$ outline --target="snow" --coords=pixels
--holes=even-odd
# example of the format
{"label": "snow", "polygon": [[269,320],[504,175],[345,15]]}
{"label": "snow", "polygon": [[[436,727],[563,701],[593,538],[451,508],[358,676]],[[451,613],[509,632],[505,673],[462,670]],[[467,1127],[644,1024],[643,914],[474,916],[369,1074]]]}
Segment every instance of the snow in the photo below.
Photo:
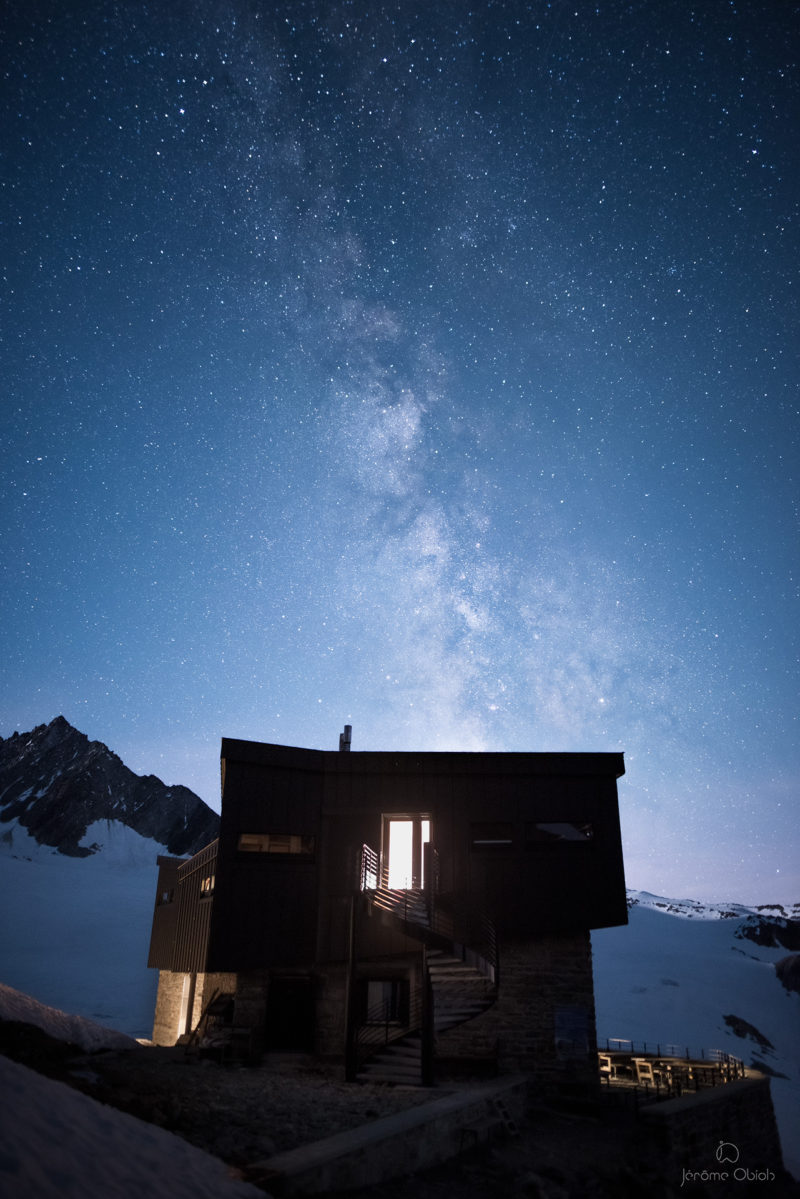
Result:
{"label": "snow", "polygon": [[168,1195],[173,1199],[264,1199],[264,1191],[231,1177],[224,1163],[163,1130],[121,1112],[0,1056],[0,1090],[14,1101],[4,1105],[0,1137],[0,1195],[30,1199],[129,1199],[137,1194]]}
{"label": "snow", "polygon": [[153,840],[142,836],[120,821],[114,820],[100,820],[89,825],[79,844],[83,847],[96,848],[96,852],[101,852],[103,862],[106,866],[127,867],[149,870],[154,880],[156,876],[156,857],[160,854],[167,854],[166,848]]}
{"label": "snow", "polygon": [[43,1004],[29,996],[0,983],[0,1020],[20,1022],[36,1026],[55,1038],[77,1046],[87,1052],[116,1048],[136,1048],[136,1041],[123,1033],[103,1027],[83,1018]]}
{"label": "snow", "polygon": [[0,901],[4,917],[0,924],[0,955],[3,982],[57,1008],[83,1016],[139,1038],[151,1036],[157,976],[146,968],[157,877],[156,857],[167,852],[163,846],[112,820],[90,825],[83,843],[103,846],[88,858],[71,858],[38,844],[16,822],[3,832],[0,847]]}
{"label": "snow", "polygon": [[[771,1069],[789,1077],[771,1079],[771,1091],[782,1140],[785,1166],[800,1178],[800,996],[788,993],[774,973],[774,963],[790,953],[789,949],[759,946],[734,934],[755,910],[737,905],[703,905],[690,901],[671,901],[642,892],[632,894],[639,901],[629,910],[629,926],[592,932],[598,1043],[618,1038],[689,1047],[692,1051],[718,1049],[739,1057],[749,1066],[763,1062]],[[756,1041],[735,1036],[722,1017],[732,1014],[752,1024],[774,1047],[763,1049]],[[724,917],[735,910],[736,918]]]}

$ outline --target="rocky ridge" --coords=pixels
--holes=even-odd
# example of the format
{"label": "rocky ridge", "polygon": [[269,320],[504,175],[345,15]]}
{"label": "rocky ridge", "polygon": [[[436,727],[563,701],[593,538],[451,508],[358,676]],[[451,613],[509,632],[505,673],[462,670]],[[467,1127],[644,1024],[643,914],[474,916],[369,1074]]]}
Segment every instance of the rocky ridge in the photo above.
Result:
{"label": "rocky ridge", "polygon": [[167,786],[154,775],[137,776],[108,747],[76,730],[62,715],[45,725],[41,724],[28,733],[15,733],[7,739],[0,738],[0,823],[11,825],[15,821],[40,843],[70,857],[88,857],[99,847],[80,845],[90,825],[98,821],[117,821],[165,846],[169,853],[179,856],[196,852],[218,834],[219,817],[194,793],[184,786]]}

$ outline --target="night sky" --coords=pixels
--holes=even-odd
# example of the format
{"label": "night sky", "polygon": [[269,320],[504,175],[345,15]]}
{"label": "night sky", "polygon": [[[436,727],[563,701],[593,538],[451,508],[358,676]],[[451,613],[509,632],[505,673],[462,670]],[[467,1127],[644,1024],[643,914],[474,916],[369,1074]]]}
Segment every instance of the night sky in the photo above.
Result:
{"label": "night sky", "polygon": [[335,749],[344,722],[354,725],[353,750],[626,751],[620,794],[628,885],[675,896],[759,902],[800,899],[798,792],[798,277],[800,5],[784,0],[370,2],[39,2],[7,5],[3,19],[3,296],[0,323],[3,471],[0,734],[63,715],[138,771],[190,786],[218,809],[221,736]]}

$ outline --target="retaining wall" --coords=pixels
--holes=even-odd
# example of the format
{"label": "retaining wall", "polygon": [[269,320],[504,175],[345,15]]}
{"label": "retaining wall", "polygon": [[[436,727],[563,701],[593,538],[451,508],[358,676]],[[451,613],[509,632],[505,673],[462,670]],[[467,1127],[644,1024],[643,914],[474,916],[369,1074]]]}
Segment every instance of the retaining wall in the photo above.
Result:
{"label": "retaining wall", "polygon": [[372,1186],[440,1164],[475,1144],[488,1139],[493,1132],[502,1133],[503,1125],[497,1106],[498,1099],[513,1120],[519,1121],[523,1110],[526,1081],[515,1078],[471,1088],[275,1156],[247,1168],[247,1177],[277,1196],[317,1194]]}
{"label": "retaining wall", "polygon": [[751,1077],[645,1107],[640,1110],[641,1144],[642,1153],[664,1178],[685,1193],[712,1194],[719,1197],[729,1194],[752,1193],[744,1184],[772,1184],[763,1193],[777,1195],[784,1172],[779,1134],[771,1099],[769,1079],[763,1075]]}

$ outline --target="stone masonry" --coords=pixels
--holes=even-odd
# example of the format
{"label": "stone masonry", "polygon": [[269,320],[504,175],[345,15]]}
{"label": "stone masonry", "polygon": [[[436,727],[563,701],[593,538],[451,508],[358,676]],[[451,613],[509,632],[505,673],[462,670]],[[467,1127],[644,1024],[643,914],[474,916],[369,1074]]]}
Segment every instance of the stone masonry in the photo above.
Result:
{"label": "stone masonry", "polygon": [[[192,978],[184,973],[160,970],[152,1038],[155,1045],[173,1046],[180,1035],[179,1022],[184,991],[184,980]],[[205,1007],[216,992],[235,992],[236,976],[231,974],[196,974],[194,978],[194,990],[189,1030],[194,1029],[200,1020]]]}
{"label": "stone masonry", "polygon": [[439,1036],[436,1053],[441,1062],[464,1060],[485,1064],[493,1059],[501,1073],[523,1073],[535,1083],[538,1091],[545,1093],[575,1084],[595,1089],[597,1085],[596,1040],[590,933],[583,932],[567,937],[505,942],[499,946],[499,983],[497,1003],[480,1016]]}

